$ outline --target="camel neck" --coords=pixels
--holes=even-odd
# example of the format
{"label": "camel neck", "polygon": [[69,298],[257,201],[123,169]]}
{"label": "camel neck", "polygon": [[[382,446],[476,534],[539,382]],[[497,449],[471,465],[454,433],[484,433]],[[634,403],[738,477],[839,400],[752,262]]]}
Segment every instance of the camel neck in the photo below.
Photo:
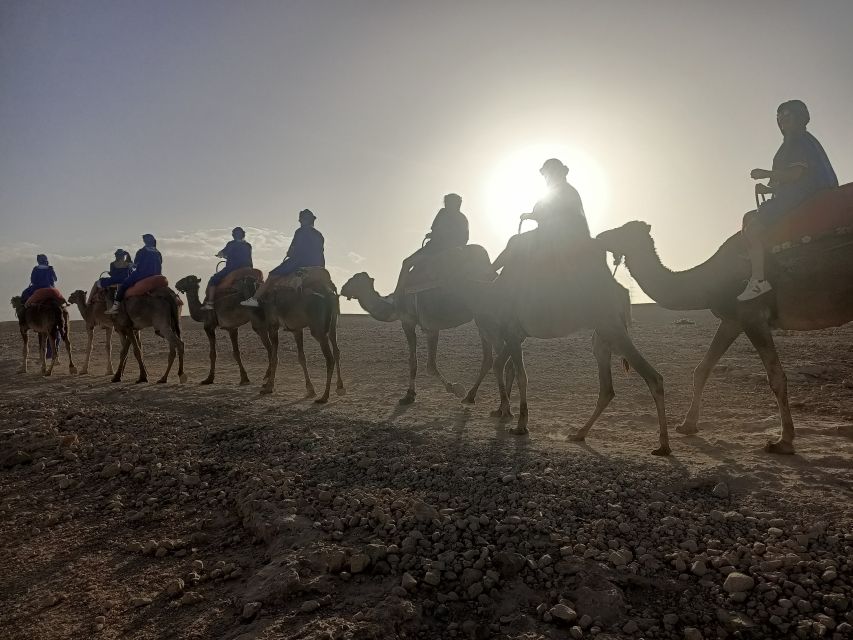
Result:
{"label": "camel neck", "polygon": [[199,322],[204,322],[204,318],[201,309],[201,302],[199,298],[199,289],[197,288],[188,288],[186,292],[190,315],[193,320]]}
{"label": "camel neck", "polygon": [[702,268],[706,263],[685,271],[674,272],[663,265],[656,251],[653,243],[649,243],[648,247],[626,255],[626,264],[632,276],[640,286],[644,292],[664,308],[678,310],[705,309],[711,307],[707,296],[709,283],[704,277]]}
{"label": "camel neck", "polygon": [[386,299],[381,297],[373,288],[358,298],[359,305],[375,319],[384,322],[392,322],[399,319],[397,311],[394,305]]}

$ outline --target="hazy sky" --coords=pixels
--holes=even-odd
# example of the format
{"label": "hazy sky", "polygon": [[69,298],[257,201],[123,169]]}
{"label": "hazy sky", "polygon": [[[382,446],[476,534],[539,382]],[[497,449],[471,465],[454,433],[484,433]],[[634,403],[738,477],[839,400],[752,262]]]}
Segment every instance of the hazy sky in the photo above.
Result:
{"label": "hazy sky", "polygon": [[[471,226],[471,239],[496,254],[516,227],[518,214],[532,206],[541,161],[558,153],[571,168],[569,178],[582,193],[593,233],[635,218],[650,221],[663,261],[675,269],[703,261],[738,225],[754,201],[749,169],[768,166],[781,138],[775,124],[775,107],[786,98],[802,98],[812,110],[811,131],[821,140],[842,182],[853,180],[853,37],[853,2],[848,0],[517,2],[311,0],[307,2],[2,0],[0,6],[0,297],[6,301],[27,285],[37,251],[49,254],[64,292],[89,288],[118,246],[135,252],[145,231],[157,235],[171,281],[189,273],[208,277],[233,225],[246,226],[260,267],[268,270],[282,259],[301,208],[311,207],[326,238],[326,258],[339,285],[355,271],[370,271],[382,293],[392,288],[401,260],[419,246],[446,191],[460,192]],[[5,303],[0,318],[14,317]]]}

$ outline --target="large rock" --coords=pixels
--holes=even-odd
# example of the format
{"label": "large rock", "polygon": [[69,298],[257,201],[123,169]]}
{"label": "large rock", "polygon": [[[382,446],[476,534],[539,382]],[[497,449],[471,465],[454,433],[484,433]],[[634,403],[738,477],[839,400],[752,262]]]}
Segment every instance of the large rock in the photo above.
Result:
{"label": "large rock", "polygon": [[576,611],[564,604],[560,603],[551,608],[548,613],[550,614],[553,619],[559,620],[567,624],[575,621],[578,617]]}
{"label": "large rock", "polygon": [[724,590],[729,593],[741,593],[749,591],[753,589],[755,585],[755,580],[750,576],[736,571],[731,573],[727,576],[723,586]]}

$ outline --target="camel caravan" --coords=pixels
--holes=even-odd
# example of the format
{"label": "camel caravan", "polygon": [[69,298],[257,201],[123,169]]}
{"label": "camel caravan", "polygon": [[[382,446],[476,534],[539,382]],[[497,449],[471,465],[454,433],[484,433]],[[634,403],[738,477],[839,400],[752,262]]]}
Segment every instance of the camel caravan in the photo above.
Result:
{"label": "camel caravan", "polygon": [[[284,261],[265,277],[252,263],[252,249],[239,226],[218,256],[226,264],[208,280],[202,300],[200,278],[191,274],[176,282],[175,289],[186,296],[191,319],[202,324],[209,341],[210,371],[200,384],[214,384],[217,358],[216,329],[228,332],[242,385],[251,384],[239,349],[238,328],[249,324],[269,356],[260,393],[272,393],[278,367],[278,329],[293,333],[308,398],[316,396],[304,353],[304,329],[318,342],[326,364],[326,383],[316,403],[328,402],[334,377],[338,394],[345,393],[337,337],[340,296],[356,300],[370,316],[382,322],[400,322],[408,347],[408,385],[399,403],[406,406],[416,400],[417,329],[427,335],[427,372],[464,403],[474,404],[480,385],[491,370],[497,382],[499,403],[492,416],[511,421],[510,391],[517,386],[520,403],[512,434],[528,434],[530,414],[523,344],[526,338],[562,338],[580,330],[593,330],[592,349],[598,369],[599,396],[588,421],[569,437],[582,442],[615,395],[612,377],[613,355],[646,381],[659,422],[659,443],[652,454],[671,454],[662,377],[633,344],[630,334],[631,311],[628,291],[615,280],[606,256],[612,254],[614,268],[623,261],[642,290],[665,309],[711,311],[721,322],[706,354],[693,373],[693,399],[678,433],[697,433],[703,389],[716,363],[742,332],[756,348],[779,406],[781,436],[767,444],[768,452],[793,454],[794,427],[788,403],[786,377],[773,342],[772,329],[811,330],[839,326],[853,320],[853,183],[841,187],[820,143],[806,129],[810,113],[800,100],[780,104],[776,118],[784,139],[770,170],[756,168],[750,173],[756,184],[756,209],[746,214],[742,230],[732,235],[710,259],[691,269],[673,273],[660,262],[648,223],[633,221],[591,237],[580,196],[567,179],[569,168],[553,157],[539,169],[548,188],[545,196],[520,218],[537,222],[537,228],[511,237],[503,251],[493,261],[483,247],[469,244],[468,221],[459,195],[448,193],[421,248],[404,260],[394,291],[380,295],[369,273],[356,273],[338,290],[325,266],[323,235],[315,228],[316,215],[306,208],[298,214],[299,225]],[[179,381],[185,382],[180,299],[162,274],[162,259],[154,237],[147,233],[134,259],[120,249],[108,273],[88,291],[76,290],[67,301],[78,306],[87,331],[86,357],[80,373],[88,373],[95,328],[104,329],[108,375],[120,382],[131,347],[139,368],[138,382],[148,381],[139,336],[148,327],[169,344],[168,368],[158,381],[165,384],[177,355]],[[13,299],[23,340],[22,372],[26,372],[28,331],[38,333],[42,375],[51,375],[61,341],[67,352],[70,374],[74,372],[65,298],[55,287],[56,275],[46,256],[40,254],[27,291]],[[438,366],[439,334],[474,321],[483,351],[476,378],[469,389],[444,377]],[[111,336],[116,331],[122,344],[117,369],[112,369]]]}

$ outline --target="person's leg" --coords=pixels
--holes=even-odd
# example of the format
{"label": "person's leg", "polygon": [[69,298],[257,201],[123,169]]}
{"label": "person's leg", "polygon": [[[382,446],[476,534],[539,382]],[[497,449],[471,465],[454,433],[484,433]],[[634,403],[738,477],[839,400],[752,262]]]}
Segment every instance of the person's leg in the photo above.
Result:
{"label": "person's leg", "polygon": [[112,307],[105,312],[107,314],[117,314],[119,311],[120,303],[122,302],[126,292],[138,280],[132,274],[119,286],[115,294]]}
{"label": "person's leg", "polygon": [[765,248],[763,242],[763,238],[767,228],[767,220],[773,218],[777,212],[772,199],[762,204],[758,211],[751,211],[744,216],[742,232],[746,241],[751,265],[751,276],[744,290],[738,297],[739,301],[744,302],[752,300],[770,291],[772,287],[765,277]]}
{"label": "person's leg", "polygon": [[215,290],[216,286],[221,282],[224,277],[225,273],[220,272],[213,275],[209,280],[206,289],[204,301],[201,308],[205,310],[213,310],[214,306]]}
{"label": "person's leg", "polygon": [[269,272],[267,279],[258,287],[253,296],[239,303],[243,306],[256,308],[260,306],[259,302],[268,290],[274,281],[279,281],[281,277],[285,276],[295,269],[291,269],[290,264],[286,262],[280,265]]}
{"label": "person's leg", "polygon": [[21,302],[26,304],[27,299],[32,296],[32,295],[35,290],[35,286],[31,285],[24,289],[21,295]]}
{"label": "person's leg", "polygon": [[407,277],[412,268],[420,262],[431,250],[432,243],[429,242],[404,260],[398,278],[395,288],[392,294],[395,299],[400,299],[405,291],[405,286]]}

